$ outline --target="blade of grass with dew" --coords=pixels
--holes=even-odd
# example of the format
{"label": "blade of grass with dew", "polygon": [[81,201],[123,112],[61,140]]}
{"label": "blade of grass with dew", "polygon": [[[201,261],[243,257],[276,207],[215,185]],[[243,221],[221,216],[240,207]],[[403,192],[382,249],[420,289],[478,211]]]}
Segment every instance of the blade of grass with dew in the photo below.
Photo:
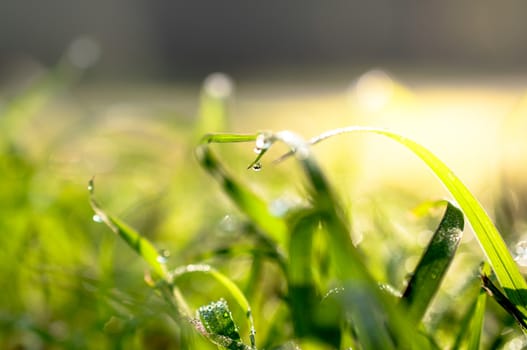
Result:
{"label": "blade of grass with dew", "polygon": [[160,280],[156,282],[145,279],[148,284],[158,290],[169,308],[170,312],[167,311],[168,315],[181,327],[181,345],[182,349],[190,349],[193,342],[194,333],[190,332],[190,322],[181,322],[182,319],[190,320],[190,314],[188,305],[178,289],[173,284],[171,275],[168,271],[164,258],[153,245],[149,240],[143,237],[136,231],[120,220],[104,211],[95,199],[94,194],[95,189],[93,177],[89,182],[88,189],[90,193],[90,203],[92,208],[100,221],[104,223],[116,234],[123,240],[140,256],[141,256]]}
{"label": "blade of grass with dew", "polygon": [[248,188],[242,184],[226,171],[220,162],[210,149],[210,143],[226,143],[256,141],[256,135],[216,134],[206,135],[196,150],[196,156],[202,167],[220,183],[224,191],[245,215],[247,215],[258,228],[269,235],[277,242],[281,242],[285,239],[287,230],[286,224],[284,220],[271,214],[268,203]]}
{"label": "blade of grass with dew", "polygon": [[170,278],[163,257],[160,257],[158,250],[154,247],[150,241],[143,237],[137,232],[119,219],[108,214],[103,210],[94,198],[94,180],[90,179],[88,188],[90,192],[90,203],[99,220],[105,223],[111,230],[125,241],[138,255],[142,257],[158,277],[170,282]]}
{"label": "blade of grass with dew", "polygon": [[226,300],[223,298],[219,300],[200,307],[197,311],[198,318],[196,321],[196,328],[207,338],[213,343],[224,349],[231,350],[251,350],[251,348],[242,342],[239,332],[239,329],[234,320]]}
{"label": "blade of grass with dew", "polygon": [[225,275],[208,265],[202,264],[197,265],[188,265],[180,267],[174,270],[172,277],[175,284],[177,284],[179,278],[189,274],[201,273],[211,277],[215,280],[227,290],[238,304],[243,311],[244,311],[250,332],[250,337],[251,347],[255,348],[255,331],[251,308],[249,303],[244,294],[236,284]]}
{"label": "blade of grass with dew", "polygon": [[456,207],[448,201],[440,201],[436,204],[446,204],[446,209],[443,217],[441,221],[413,274],[402,297],[403,302],[408,305],[408,310],[411,318],[417,323],[421,320],[430,304],[432,299],[438,290],[442,280],[453,259],[462,236],[462,232],[464,227],[464,217],[462,212]]}
{"label": "blade of grass with dew", "polygon": [[309,144],[292,132],[283,131],[266,135],[268,139],[266,143],[271,144],[278,140],[291,148],[300,163],[309,182],[309,188],[315,209],[321,213],[322,222],[327,234],[331,249],[330,250],[336,271],[337,277],[341,282],[343,287],[342,300],[343,308],[351,317],[352,325],[355,329],[363,349],[393,349],[399,347],[403,347],[411,349],[425,349],[430,347],[429,343],[421,337],[415,335],[415,331],[398,307],[389,300],[382,294],[373,278],[362,262],[358,252],[351,242],[350,229],[339,201],[311,153]]}
{"label": "blade of grass with dew", "polygon": [[424,161],[451,194],[470,223],[478,241],[507,296],[510,298],[511,302],[521,310],[522,318],[527,320],[527,284],[510,254],[504,241],[492,221],[479,202],[458,177],[438,158],[431,152],[420,144],[394,132],[379,128],[352,126],[328,131],[311,139],[309,144],[315,144],[330,137],[341,134],[363,132],[383,135],[403,145]]}

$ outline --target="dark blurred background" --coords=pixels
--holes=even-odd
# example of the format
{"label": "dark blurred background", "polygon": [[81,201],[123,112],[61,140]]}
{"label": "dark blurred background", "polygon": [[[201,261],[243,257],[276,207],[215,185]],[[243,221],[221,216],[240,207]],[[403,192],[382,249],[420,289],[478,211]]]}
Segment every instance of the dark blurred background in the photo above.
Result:
{"label": "dark blurred background", "polygon": [[47,1],[1,1],[0,6],[0,67],[5,68],[30,57],[47,65],[55,63],[68,45],[77,37],[86,35],[94,39],[100,46],[102,54],[97,69],[103,76],[192,77],[218,70],[232,72],[282,66],[307,67],[325,65],[383,64],[453,66],[505,70],[522,69],[527,58],[527,2],[519,0],[494,1],[484,0],[449,0],[433,2],[376,0],[370,1],[317,1],[313,0],[291,1],[272,0],[255,2],[241,0],[221,1],[196,0],[192,1],[101,0],[85,1],[51,0]]}

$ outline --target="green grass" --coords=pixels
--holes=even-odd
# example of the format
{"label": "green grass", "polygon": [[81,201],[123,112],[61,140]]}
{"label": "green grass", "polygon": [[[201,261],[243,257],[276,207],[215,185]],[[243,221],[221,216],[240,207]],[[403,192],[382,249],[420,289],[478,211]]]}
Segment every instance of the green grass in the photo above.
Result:
{"label": "green grass", "polygon": [[[447,165],[421,144],[386,129],[353,126],[332,130],[307,139],[291,131],[240,133],[219,132],[227,129],[229,96],[202,91],[200,116],[195,123],[156,120],[147,125],[159,124],[170,147],[158,147],[151,139],[162,137],[154,130],[144,138],[124,138],[119,129],[81,130],[93,121],[81,119],[79,128],[65,129],[57,142],[30,142],[21,136],[41,110],[73,81],[53,71],[27,92],[18,96],[2,111],[1,180],[0,245],[0,276],[7,286],[0,300],[0,348],[213,349],[392,349],[460,349],[501,348],[513,338],[522,339],[527,317],[526,283],[502,237],[479,201]],[[380,185],[367,204],[355,204],[324,163],[328,160],[317,158],[317,144],[332,137],[359,133],[382,136],[396,142],[423,162],[423,171],[430,170],[445,188],[447,199],[422,198],[417,194],[408,195]],[[74,146],[93,131],[111,145],[99,159],[110,160],[118,171],[81,174],[78,181],[66,181],[51,170],[48,160]],[[271,192],[295,192],[298,200],[282,203],[279,211]],[[430,230],[421,244],[417,244],[418,234]],[[358,152],[339,148],[339,153],[352,156]],[[463,238],[473,234],[478,246]],[[404,216],[418,205],[411,220]]]}

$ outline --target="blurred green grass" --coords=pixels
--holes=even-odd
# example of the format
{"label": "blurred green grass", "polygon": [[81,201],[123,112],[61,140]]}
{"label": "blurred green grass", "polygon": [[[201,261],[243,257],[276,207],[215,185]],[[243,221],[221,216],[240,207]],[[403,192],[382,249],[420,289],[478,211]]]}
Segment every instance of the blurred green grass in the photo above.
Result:
{"label": "blurred green grass", "polygon": [[[200,262],[211,263],[242,286],[251,286],[247,251],[229,252],[226,241],[247,239],[234,228],[243,222],[242,215],[198,166],[192,154],[202,132],[223,131],[206,129],[212,124],[196,125],[196,114],[229,112],[228,131],[247,132],[271,129],[292,129],[309,137],[331,127],[353,124],[377,125],[395,128],[423,142],[443,159],[475,190],[500,224],[512,251],[524,233],[525,219],[523,156],[527,150],[520,130],[526,121],[521,89],[514,86],[496,91],[494,85],[475,85],[460,91],[446,83],[409,87],[376,70],[360,77],[355,84],[323,92],[307,90],[301,93],[280,83],[240,83],[236,98],[229,101],[228,110],[200,109],[200,86],[139,86],[135,88],[119,86],[78,86],[75,78],[54,70],[4,104],[0,116],[2,128],[0,210],[0,277],[5,287],[0,296],[0,347],[8,349],[23,348],[145,348],[154,349],[177,348],[177,328],[165,313],[163,301],[141,279],[146,267],[126,246],[95,221],[89,205],[87,183],[95,175],[99,200],[109,209],[168,252],[171,266]],[[424,200],[445,195],[415,160],[379,142],[360,139],[319,146],[314,151],[343,196],[345,209],[352,211],[354,239],[369,256],[365,260],[373,277],[399,289],[415,266],[436,222],[421,220],[408,212]],[[255,156],[250,145],[231,145],[216,149],[232,170],[278,207],[303,200],[302,176],[293,163],[274,165],[264,162],[260,173],[245,170]],[[449,341],[448,318],[459,319],[467,306],[455,297],[475,271],[465,266],[476,266],[483,257],[467,233],[435,304],[437,312],[429,315],[429,324]],[[273,330],[272,317],[281,317],[282,281],[272,273],[265,273],[254,291],[246,291],[253,305],[256,326],[263,339],[290,333],[291,329]],[[194,309],[216,297],[214,284],[197,278],[185,282]],[[508,340],[500,334],[513,323],[495,307],[492,315],[501,322],[487,322],[484,344]],[[210,346],[198,339],[198,348]],[[260,269],[274,271],[264,262]]]}

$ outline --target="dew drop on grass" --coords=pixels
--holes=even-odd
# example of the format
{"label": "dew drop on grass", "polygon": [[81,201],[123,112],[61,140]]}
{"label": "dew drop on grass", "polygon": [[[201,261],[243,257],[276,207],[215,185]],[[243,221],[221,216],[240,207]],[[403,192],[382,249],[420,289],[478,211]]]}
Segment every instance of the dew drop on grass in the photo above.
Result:
{"label": "dew drop on grass", "polygon": [[102,223],[102,219],[99,215],[95,214],[96,215],[93,215],[92,219],[93,221],[98,223]]}
{"label": "dew drop on grass", "polygon": [[260,172],[262,168],[262,164],[259,162],[255,163],[252,167],[252,170],[258,172],[259,170]]}
{"label": "dew drop on grass", "polygon": [[170,253],[168,250],[164,249],[163,249],[159,251],[159,255],[157,256],[157,260],[158,262],[163,264],[167,263],[169,256],[170,258]]}
{"label": "dew drop on grass", "polygon": [[255,152],[260,153],[264,150],[266,150],[270,148],[272,144],[272,140],[269,133],[265,132],[261,132],[263,133],[258,134],[255,142]]}
{"label": "dew drop on grass", "polygon": [[235,219],[234,219],[232,215],[225,215],[221,220],[218,225],[220,229],[226,233],[231,233],[236,231],[237,227],[237,223]]}

